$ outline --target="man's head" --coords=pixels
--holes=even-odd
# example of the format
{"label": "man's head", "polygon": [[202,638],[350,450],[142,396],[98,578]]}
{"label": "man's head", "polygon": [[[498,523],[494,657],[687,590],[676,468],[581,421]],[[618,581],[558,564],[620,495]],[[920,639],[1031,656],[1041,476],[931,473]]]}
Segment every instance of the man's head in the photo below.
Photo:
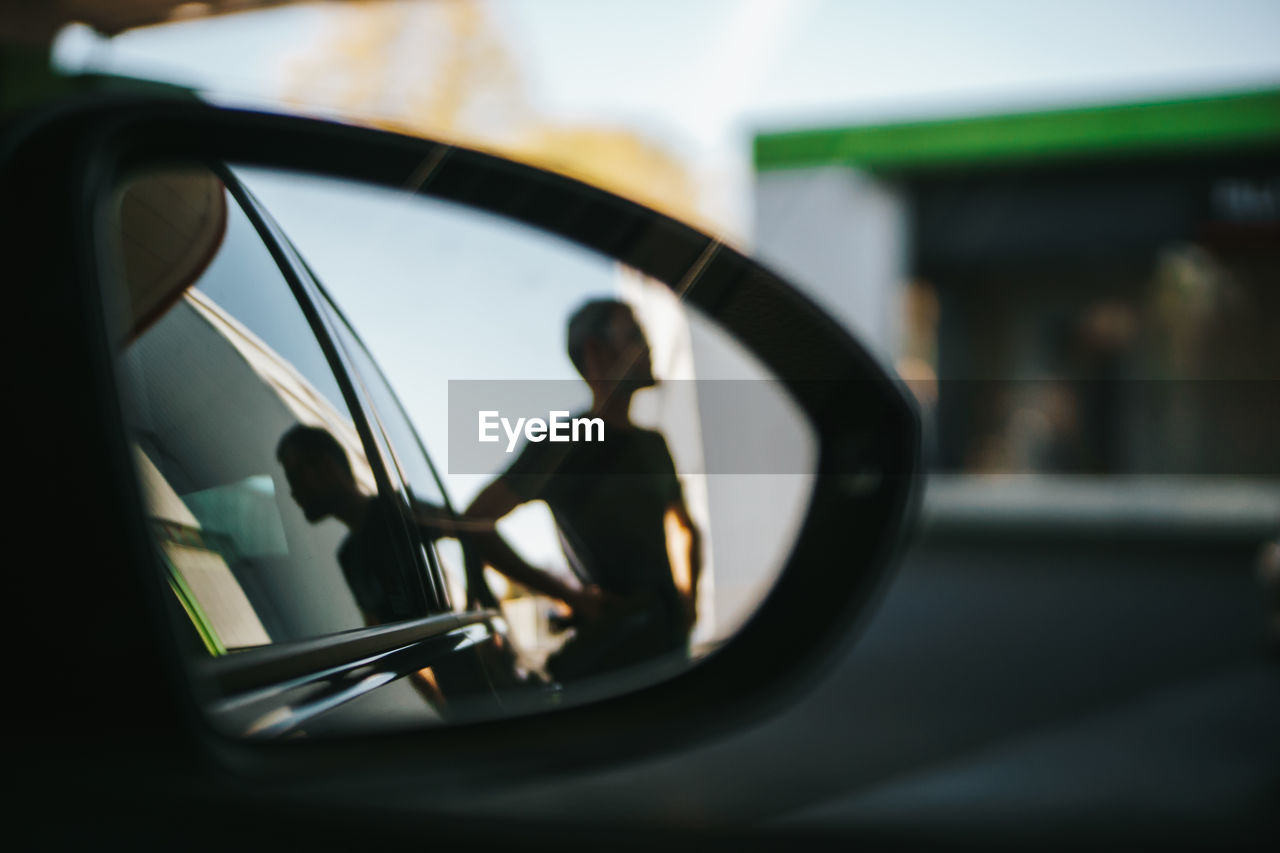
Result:
{"label": "man's head", "polygon": [[277,445],[276,455],[284,469],[294,499],[310,522],[317,522],[334,513],[343,500],[358,492],[348,457],[341,444],[325,429],[298,424],[284,434]]}
{"label": "man's head", "polygon": [[569,357],[585,380],[612,380],[640,388],[654,385],[649,345],[629,306],[621,301],[609,299],[591,300],[579,307],[571,317],[568,325],[567,346]]}

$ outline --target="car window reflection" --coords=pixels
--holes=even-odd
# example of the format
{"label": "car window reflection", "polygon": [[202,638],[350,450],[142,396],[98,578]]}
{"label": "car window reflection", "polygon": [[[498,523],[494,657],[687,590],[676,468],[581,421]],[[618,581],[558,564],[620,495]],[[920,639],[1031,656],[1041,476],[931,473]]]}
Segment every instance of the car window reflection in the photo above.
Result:
{"label": "car window reflection", "polygon": [[[330,365],[285,278],[244,213],[207,171],[192,169],[138,178],[122,189],[119,222],[123,252],[120,303],[127,305],[119,356],[126,415],[155,540],[170,573],[170,584],[206,647],[212,654],[426,615],[428,611],[420,580],[412,576],[403,535],[397,538],[352,417]],[[301,476],[281,446],[281,437],[309,431],[325,435],[344,460],[345,486],[373,511],[355,530],[331,513],[318,519],[309,503],[298,503],[294,480]],[[353,570],[358,564],[379,566],[376,570]]]}

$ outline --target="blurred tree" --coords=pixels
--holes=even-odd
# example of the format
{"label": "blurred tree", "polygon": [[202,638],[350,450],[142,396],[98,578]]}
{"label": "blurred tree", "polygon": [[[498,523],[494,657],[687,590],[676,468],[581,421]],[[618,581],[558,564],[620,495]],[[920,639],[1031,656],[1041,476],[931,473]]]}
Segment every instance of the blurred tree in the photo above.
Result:
{"label": "blurred tree", "polygon": [[285,96],[300,109],[360,120],[377,126],[481,148],[588,181],[688,221],[700,221],[697,185],[683,164],[667,150],[631,129],[585,124],[563,124],[539,115],[530,102],[520,69],[484,4],[475,0],[438,0],[403,2],[360,2],[331,7],[332,35],[292,65]]}
{"label": "blurred tree", "polygon": [[673,156],[657,145],[626,129],[584,125],[569,125],[540,122],[534,124],[510,149],[511,154],[534,164],[577,177],[688,221],[697,222],[700,218],[696,185],[685,167]]}

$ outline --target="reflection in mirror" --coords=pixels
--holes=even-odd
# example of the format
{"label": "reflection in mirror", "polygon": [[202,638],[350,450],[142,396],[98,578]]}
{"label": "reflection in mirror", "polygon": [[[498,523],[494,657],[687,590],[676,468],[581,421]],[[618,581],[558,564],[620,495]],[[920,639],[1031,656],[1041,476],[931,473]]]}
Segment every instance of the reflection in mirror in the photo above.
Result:
{"label": "reflection in mirror", "polygon": [[197,684],[217,725],[245,736],[317,735],[533,710],[625,692],[669,676],[726,642],[759,605],[785,562],[808,503],[817,445],[811,428],[782,385],[714,323],[686,305],[671,287],[555,236],[476,210],[424,196],[330,179],[244,167],[221,173],[195,166],[146,172],[122,181],[107,232],[114,246],[107,306],[117,350],[122,399],[148,518]]}

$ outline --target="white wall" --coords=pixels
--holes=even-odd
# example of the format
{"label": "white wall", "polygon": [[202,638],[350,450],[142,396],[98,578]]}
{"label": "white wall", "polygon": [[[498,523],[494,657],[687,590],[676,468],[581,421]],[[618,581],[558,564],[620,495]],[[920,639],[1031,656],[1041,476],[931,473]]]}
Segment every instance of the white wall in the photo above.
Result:
{"label": "white wall", "polygon": [[794,283],[857,334],[874,351],[889,362],[896,353],[900,334],[899,292],[906,278],[909,229],[907,202],[903,192],[889,183],[846,166],[764,172],[757,176],[754,251],[756,257]]}

